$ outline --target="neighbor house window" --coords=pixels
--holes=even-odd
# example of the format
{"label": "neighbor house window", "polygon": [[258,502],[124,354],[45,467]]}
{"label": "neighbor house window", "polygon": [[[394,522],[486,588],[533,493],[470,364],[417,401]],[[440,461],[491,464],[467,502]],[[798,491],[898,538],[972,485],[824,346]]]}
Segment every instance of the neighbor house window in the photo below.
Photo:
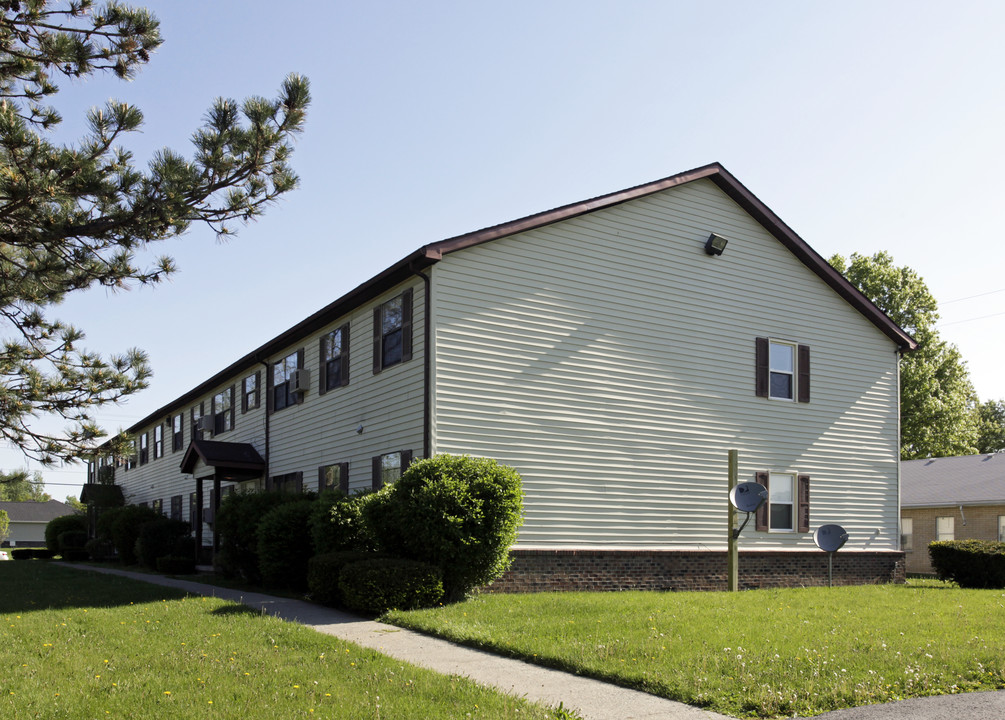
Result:
{"label": "neighbor house window", "polygon": [[286,493],[298,493],[302,491],[302,472],[294,472],[270,477],[270,484],[271,490]]}
{"label": "neighbor house window", "polygon": [[297,403],[301,395],[292,391],[292,379],[294,374],[302,365],[303,350],[292,353],[271,365],[271,379],[270,398],[272,405],[271,410],[276,411]]}
{"label": "neighbor house window", "polygon": [[936,518],[936,541],[951,541],[955,539],[955,525],[953,516],[941,516]]}
{"label": "neighbor house window", "polygon": [[232,386],[213,396],[211,411],[214,422],[214,436],[230,430],[234,428],[234,409],[233,405],[234,387]]}
{"label": "neighbor house window", "polygon": [[154,429],[154,460],[163,456],[163,424],[158,424]]}
{"label": "neighbor house window", "polygon": [[326,391],[349,384],[349,347],[348,342],[349,326],[347,324],[322,336],[320,340],[320,365],[322,376],[319,385],[319,392],[323,395]]}
{"label": "neighbor house window", "polygon": [[181,412],[172,417],[172,442],[173,452],[176,452],[182,449],[184,445],[184,434],[183,430],[184,422],[184,416]]}
{"label": "neighbor house window", "polygon": [[171,520],[180,521],[182,520],[182,511],[183,499],[182,495],[171,496],[170,515]]}
{"label": "neighbor house window", "polygon": [[756,530],[760,531],[797,532],[802,533],[809,532],[810,518],[810,477],[804,474],[757,472],[754,480],[768,489],[768,499],[756,512]]}
{"label": "neighbor house window", "polygon": [[1005,542],[1005,515],[999,515],[998,518],[998,538],[997,538],[999,542]]}
{"label": "neighbor house window", "polygon": [[259,397],[259,373],[257,372],[252,375],[245,377],[242,382],[242,413],[259,407],[260,400]]}
{"label": "neighbor house window", "polygon": [[336,490],[345,495],[349,495],[348,474],[348,462],[343,462],[319,467],[318,486],[319,492]]}
{"label": "neighbor house window", "polygon": [[147,463],[149,459],[149,435],[145,431],[140,437],[139,465],[143,465]]}
{"label": "neighbor house window", "polygon": [[901,518],[901,550],[905,552],[909,552],[913,551],[913,518]]}
{"label": "neighbor house window", "polygon": [[803,403],[810,401],[810,350],[808,346],[765,338],[757,338],[755,347],[756,383],[756,395],[773,399],[796,401]]}
{"label": "neighbor house window", "polygon": [[372,489],[377,490],[384,486],[392,483],[399,479],[410,463],[411,459],[411,450],[404,450],[373,457],[372,462]]}
{"label": "neighbor house window", "polygon": [[400,295],[374,308],[373,372],[377,373],[393,365],[410,360],[412,355],[412,290],[408,289]]}

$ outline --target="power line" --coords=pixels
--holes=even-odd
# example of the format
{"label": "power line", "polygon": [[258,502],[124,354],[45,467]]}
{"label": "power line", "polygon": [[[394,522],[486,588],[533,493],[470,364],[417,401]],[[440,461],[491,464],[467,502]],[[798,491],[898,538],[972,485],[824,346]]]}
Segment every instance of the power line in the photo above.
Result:
{"label": "power line", "polygon": [[1000,316],[1005,315],[1005,311],[993,314],[960,320],[950,322],[940,323],[939,324],[940,327],[957,324],[986,319]]}
{"label": "power line", "polygon": [[942,302],[941,301],[940,305],[944,305],[953,303],[977,298],[998,293],[1005,292],[1005,288],[996,290],[990,291],[974,295]]}

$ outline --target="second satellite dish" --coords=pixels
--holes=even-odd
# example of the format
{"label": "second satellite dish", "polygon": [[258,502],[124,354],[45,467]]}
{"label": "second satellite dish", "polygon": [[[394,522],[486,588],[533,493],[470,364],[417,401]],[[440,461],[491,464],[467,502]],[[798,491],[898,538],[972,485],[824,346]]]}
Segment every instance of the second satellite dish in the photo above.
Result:
{"label": "second satellite dish", "polygon": [[767,489],[762,485],[756,482],[744,482],[738,484],[729,491],[729,501],[739,511],[750,513],[755,512],[767,498]]}
{"label": "second satellite dish", "polygon": [[814,534],[814,541],[818,547],[826,552],[831,553],[835,552],[841,548],[846,542],[849,536],[842,526],[835,524],[826,524],[818,527]]}

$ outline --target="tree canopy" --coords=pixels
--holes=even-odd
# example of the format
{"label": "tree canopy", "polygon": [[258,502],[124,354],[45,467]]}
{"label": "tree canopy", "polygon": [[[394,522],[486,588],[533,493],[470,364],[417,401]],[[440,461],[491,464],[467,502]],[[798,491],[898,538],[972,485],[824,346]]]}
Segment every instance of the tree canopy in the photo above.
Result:
{"label": "tree canopy", "polygon": [[[136,251],[184,232],[194,223],[205,223],[222,236],[232,232],[232,223],[250,221],[278,196],[294,188],[299,181],[289,165],[293,138],[302,131],[309,99],[309,81],[298,75],[287,76],[276,99],[217,100],[207,113],[204,125],[193,134],[194,151],[191,160],[169,149],[160,150],[145,168],[138,168],[122,142],[142,125],[142,113],[136,108],[113,100],[87,113],[89,131],[73,145],[55,143],[51,134],[62,118],[50,102],[58,91],[57,80],[110,72],[121,78],[131,78],[162,42],[157,19],[145,9],[135,9],[113,2],[97,8],[92,0],[8,0],[0,3],[0,319],[0,435],[43,464],[73,459],[88,451],[103,433],[93,420],[93,410],[144,388],[151,374],[147,358],[138,348],[105,357],[82,348],[82,331],[47,315],[70,292],[98,286],[114,289],[160,282],[175,269],[171,258],[163,257],[144,268],[136,259]],[[65,424],[63,431],[43,432],[37,420],[50,416]]]}
{"label": "tree canopy", "polygon": [[971,382],[966,364],[957,348],[941,339],[937,330],[938,304],[923,279],[909,267],[895,265],[892,257],[885,251],[869,256],[854,254],[847,260],[839,255],[832,256],[828,261],[891,318],[918,341],[918,348],[902,357],[900,367],[901,459],[911,459],[972,454],[977,452],[978,424],[976,409],[978,399]]}
{"label": "tree canopy", "polygon": [[977,447],[978,453],[988,453],[1005,452],[1005,400],[993,401],[989,400],[980,404],[977,409],[979,424]]}
{"label": "tree canopy", "polygon": [[42,476],[39,472],[30,473],[24,470],[10,472],[0,471],[0,501],[34,501],[45,502],[52,499],[50,495],[45,492],[45,484]]}

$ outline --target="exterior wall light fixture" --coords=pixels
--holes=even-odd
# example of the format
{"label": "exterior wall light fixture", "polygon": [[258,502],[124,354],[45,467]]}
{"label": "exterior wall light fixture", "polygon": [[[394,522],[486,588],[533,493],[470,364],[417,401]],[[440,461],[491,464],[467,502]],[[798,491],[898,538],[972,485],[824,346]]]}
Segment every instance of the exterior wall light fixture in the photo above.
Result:
{"label": "exterior wall light fixture", "polygon": [[721,255],[726,247],[728,240],[720,235],[715,233],[711,233],[706,242],[704,248],[706,253],[710,255]]}

